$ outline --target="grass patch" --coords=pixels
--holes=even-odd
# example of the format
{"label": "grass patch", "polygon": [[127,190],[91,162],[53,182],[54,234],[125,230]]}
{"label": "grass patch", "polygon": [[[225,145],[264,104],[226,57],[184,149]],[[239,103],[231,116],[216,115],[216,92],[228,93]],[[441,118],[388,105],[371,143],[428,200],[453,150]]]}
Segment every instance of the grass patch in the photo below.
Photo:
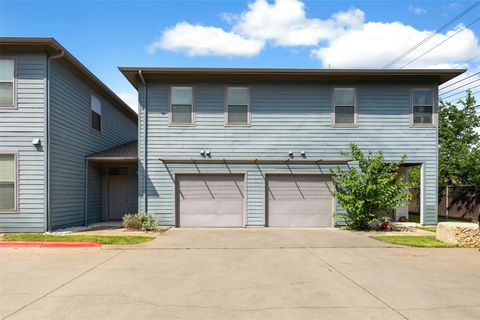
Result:
{"label": "grass patch", "polygon": [[455,246],[436,240],[434,236],[375,236],[374,239],[385,242],[398,245],[402,245],[414,247],[437,248],[451,248]]}
{"label": "grass patch", "polygon": [[[460,218],[455,218],[451,217],[447,219],[446,217],[442,216],[438,216],[438,222],[461,222],[466,223],[471,222],[471,220],[467,220]],[[409,213],[408,220],[409,222],[420,223],[420,215],[418,214]]]}
{"label": "grass patch", "polygon": [[55,241],[78,242],[95,242],[103,244],[112,245],[130,245],[143,243],[148,242],[154,239],[156,237],[146,236],[111,236],[89,235],[60,235],[38,234],[8,234],[3,236],[1,240],[8,241]]}
{"label": "grass patch", "polygon": [[422,227],[417,227],[417,229],[419,229],[432,232],[436,232],[436,226],[428,227],[424,226],[420,226]]}

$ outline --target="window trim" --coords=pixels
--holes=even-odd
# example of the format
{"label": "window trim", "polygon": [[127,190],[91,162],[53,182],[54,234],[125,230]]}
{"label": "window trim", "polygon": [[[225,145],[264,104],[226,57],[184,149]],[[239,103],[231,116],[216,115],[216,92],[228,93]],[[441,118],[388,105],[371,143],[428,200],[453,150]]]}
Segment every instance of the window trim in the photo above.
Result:
{"label": "window trim", "polygon": [[[357,94],[358,96],[358,90],[356,86],[348,85],[337,85],[332,87],[331,96],[332,105],[331,114],[331,126],[334,128],[357,128],[358,126],[358,99]],[[336,114],[335,109],[336,111],[335,90],[338,89],[353,89],[354,91],[354,123],[348,124],[338,124],[334,121],[336,121],[335,116]]]}
{"label": "window trim", "polygon": [[[437,113],[438,99],[435,97],[437,96],[436,91],[437,93],[435,86],[427,85],[423,86],[414,86],[410,88],[410,127],[415,128],[432,128],[436,127],[438,121],[437,120]],[[432,91],[432,123],[414,123],[414,111],[413,96],[413,92],[417,89],[431,89]]]}
{"label": "window trim", "polygon": [[4,150],[5,151],[0,150],[0,154],[12,155],[14,156],[15,170],[14,193],[14,209],[0,208],[0,214],[12,214],[17,213],[19,212],[18,207],[19,190],[18,186],[19,182],[19,168],[18,151]]}
{"label": "window trim", "polygon": [[[103,130],[103,120],[102,109],[103,109],[102,105],[102,101],[97,94],[96,94],[92,92],[90,94],[90,111],[89,115],[90,121],[90,130],[98,134],[102,134]],[[92,126],[92,112],[94,112],[92,109],[92,97],[95,97],[100,103],[100,130],[98,130]]]}
{"label": "window trim", "polygon": [[[238,84],[240,85],[224,85],[224,126],[227,127],[250,127],[251,125],[251,87],[248,85],[242,85]],[[247,88],[248,92],[247,105],[247,123],[243,124],[232,124],[228,123],[228,88]]]}
{"label": "window trim", "polygon": [[17,109],[17,89],[16,91],[17,85],[17,58],[14,56],[0,56],[0,59],[5,60],[13,60],[14,67],[13,72],[13,81],[4,81],[0,80],[0,82],[9,83],[13,82],[12,83],[12,90],[13,104],[11,105],[6,105],[0,104],[0,110],[6,110]]}
{"label": "window trim", "polygon": [[[169,127],[195,127],[196,123],[196,118],[195,97],[195,86],[190,84],[172,84],[168,86],[168,124]],[[172,91],[174,87],[190,87],[192,90],[192,122],[189,124],[179,124],[173,123],[172,118],[172,114]]]}

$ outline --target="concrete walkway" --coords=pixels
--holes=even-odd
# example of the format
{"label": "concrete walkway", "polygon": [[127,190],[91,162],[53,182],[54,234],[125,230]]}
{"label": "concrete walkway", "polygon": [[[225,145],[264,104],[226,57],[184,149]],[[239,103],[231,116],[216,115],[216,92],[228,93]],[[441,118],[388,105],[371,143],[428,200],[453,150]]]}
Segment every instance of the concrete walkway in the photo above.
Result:
{"label": "concrete walkway", "polygon": [[0,249],[0,319],[303,319],[478,319],[480,314],[478,295],[480,284],[480,252],[476,249],[423,249],[390,246],[364,236],[346,231],[329,229],[171,229],[146,246],[133,248],[83,249]]}

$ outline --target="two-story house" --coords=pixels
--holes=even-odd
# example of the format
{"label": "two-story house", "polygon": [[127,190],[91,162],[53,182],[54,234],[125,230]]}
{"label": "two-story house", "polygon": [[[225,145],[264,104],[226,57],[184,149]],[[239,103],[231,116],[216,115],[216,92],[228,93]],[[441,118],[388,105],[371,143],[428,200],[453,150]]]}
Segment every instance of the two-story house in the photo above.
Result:
{"label": "two-story house", "polygon": [[137,114],[132,110],[71,54],[52,38],[10,38],[0,38],[0,232],[38,232],[72,226],[78,226],[109,219],[119,219],[127,212],[137,212],[137,158],[136,154],[137,124]]}
{"label": "two-story house", "polygon": [[464,70],[355,70],[162,68],[121,67],[121,71],[139,92],[139,211],[154,213],[162,225],[194,227],[290,226],[317,227],[335,225],[334,213],[342,211],[330,193],[333,187],[329,173],[332,167],[355,165],[339,155],[341,150],[348,150],[349,143],[355,143],[366,151],[383,151],[387,160],[399,160],[404,153],[408,156],[408,166],[421,166],[421,221],[424,225],[437,223],[438,150],[438,86],[464,72]]}

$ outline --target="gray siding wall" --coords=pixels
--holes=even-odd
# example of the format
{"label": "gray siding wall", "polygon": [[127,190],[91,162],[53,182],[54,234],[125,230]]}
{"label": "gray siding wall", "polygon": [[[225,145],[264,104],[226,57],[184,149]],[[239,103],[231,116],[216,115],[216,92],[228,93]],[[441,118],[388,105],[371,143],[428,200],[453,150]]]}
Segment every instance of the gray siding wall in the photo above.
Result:
{"label": "gray siding wall", "polygon": [[[137,123],[114,107],[101,92],[97,92],[78,76],[60,62],[54,60],[51,65],[51,194],[51,204],[50,211],[51,215],[50,228],[54,229],[69,226],[82,225],[84,221],[85,194],[85,156],[137,139]],[[95,94],[102,102],[102,132],[99,133],[91,129],[90,111],[90,104],[91,94]]]}
{"label": "gray siding wall", "polygon": [[103,178],[104,174],[102,165],[99,163],[88,163],[88,196],[87,200],[88,208],[88,224],[89,224],[105,220],[104,219],[104,204],[103,200],[104,184]]}
{"label": "gray siding wall", "polygon": [[[410,127],[411,97],[411,85],[357,85],[357,96],[358,128],[331,128],[332,85],[250,84],[252,114],[250,127],[224,127],[224,84],[195,84],[196,125],[192,127],[168,127],[168,85],[164,83],[149,83],[147,89],[140,87],[140,129],[139,198],[141,205],[147,196],[147,211],[158,215],[161,224],[174,225],[173,177],[178,172],[245,172],[247,176],[247,214],[246,225],[263,225],[265,212],[265,174],[271,172],[321,172],[316,166],[252,165],[171,165],[165,166],[158,158],[165,157],[199,157],[201,149],[210,150],[213,158],[236,157],[267,158],[288,158],[287,150],[293,150],[298,157],[301,150],[305,150],[308,158],[341,159],[340,150],[348,150],[349,142],[357,143],[363,150],[383,151],[388,160],[398,160],[405,152],[408,156],[408,162],[424,164],[424,223],[429,224],[437,223],[437,128],[414,128]],[[147,168],[146,187],[144,191],[143,170]],[[143,145],[146,138],[148,146],[146,150]],[[147,161],[142,160],[147,151]],[[328,168],[323,168],[322,172],[328,172]],[[145,100],[148,109],[145,113]]]}
{"label": "gray siding wall", "polygon": [[44,130],[44,117],[46,93],[46,54],[10,53],[3,56],[16,57],[16,109],[0,109],[0,152],[8,152],[17,153],[18,177],[17,185],[18,209],[15,213],[0,213],[0,232],[45,232],[45,201],[44,176],[45,154],[42,147],[38,148],[32,145],[32,138],[40,138],[43,143],[45,141]]}

